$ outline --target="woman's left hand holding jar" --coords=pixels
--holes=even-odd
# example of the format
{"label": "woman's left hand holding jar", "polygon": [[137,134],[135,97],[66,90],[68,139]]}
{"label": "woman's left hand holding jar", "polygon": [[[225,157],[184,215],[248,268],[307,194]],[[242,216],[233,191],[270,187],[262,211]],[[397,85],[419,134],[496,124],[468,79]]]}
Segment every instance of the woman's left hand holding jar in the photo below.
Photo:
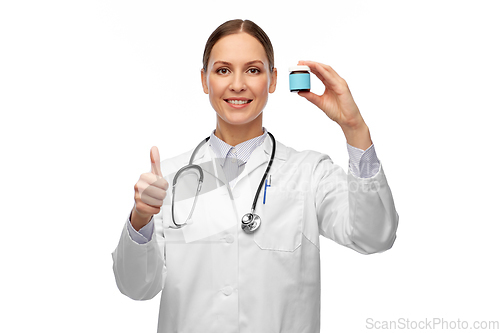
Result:
{"label": "woman's left hand holding jar", "polygon": [[364,121],[358,108],[355,103],[346,81],[337,74],[331,66],[311,61],[299,61],[298,65],[304,65],[309,66],[310,70],[314,74],[321,80],[325,87],[324,93],[320,96],[310,92],[301,91],[298,94],[308,100],[319,108],[331,119],[339,124],[343,131],[349,144],[354,147],[364,150],[370,147],[372,143],[368,127]]}

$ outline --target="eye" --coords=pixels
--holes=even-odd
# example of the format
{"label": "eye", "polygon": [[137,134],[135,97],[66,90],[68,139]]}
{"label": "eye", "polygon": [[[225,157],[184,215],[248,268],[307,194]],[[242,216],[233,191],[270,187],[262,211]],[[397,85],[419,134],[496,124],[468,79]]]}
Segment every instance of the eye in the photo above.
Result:
{"label": "eye", "polygon": [[215,72],[223,75],[224,75],[229,73],[229,69],[227,68],[222,67],[224,68],[220,68]]}
{"label": "eye", "polygon": [[248,71],[252,74],[257,74],[261,72],[260,69],[256,68],[250,68]]}

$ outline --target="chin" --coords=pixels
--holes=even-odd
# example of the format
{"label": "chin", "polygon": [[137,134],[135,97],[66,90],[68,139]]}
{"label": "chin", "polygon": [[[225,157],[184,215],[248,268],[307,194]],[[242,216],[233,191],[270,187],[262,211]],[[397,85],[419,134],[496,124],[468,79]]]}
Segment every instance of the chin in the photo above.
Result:
{"label": "chin", "polygon": [[223,121],[231,125],[244,125],[249,124],[256,120],[258,116],[259,115],[250,117],[247,115],[242,113],[238,114],[223,114],[223,116],[222,117],[220,113],[218,113],[218,118]]}

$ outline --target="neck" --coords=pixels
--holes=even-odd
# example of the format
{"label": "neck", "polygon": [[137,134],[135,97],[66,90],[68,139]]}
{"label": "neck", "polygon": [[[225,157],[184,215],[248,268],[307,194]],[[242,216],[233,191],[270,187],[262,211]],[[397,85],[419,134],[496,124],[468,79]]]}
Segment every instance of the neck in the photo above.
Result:
{"label": "neck", "polygon": [[227,123],[222,120],[217,116],[217,121],[215,133],[215,136],[233,147],[241,143],[261,135],[264,133],[262,126],[262,113],[254,121],[248,124],[240,125],[235,125]]}

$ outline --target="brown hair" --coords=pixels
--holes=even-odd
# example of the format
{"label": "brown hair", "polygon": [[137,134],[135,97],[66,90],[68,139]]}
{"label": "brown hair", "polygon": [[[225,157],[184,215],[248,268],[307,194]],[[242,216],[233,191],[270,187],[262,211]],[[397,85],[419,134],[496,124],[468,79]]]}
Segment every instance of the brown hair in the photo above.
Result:
{"label": "brown hair", "polygon": [[208,63],[213,46],[223,37],[233,34],[244,32],[256,38],[263,46],[268,59],[270,72],[272,73],[274,68],[274,51],[270,40],[266,33],[256,24],[249,20],[234,19],[226,22],[220,25],[210,36],[207,41],[203,55],[203,68],[205,72],[207,71]]}

